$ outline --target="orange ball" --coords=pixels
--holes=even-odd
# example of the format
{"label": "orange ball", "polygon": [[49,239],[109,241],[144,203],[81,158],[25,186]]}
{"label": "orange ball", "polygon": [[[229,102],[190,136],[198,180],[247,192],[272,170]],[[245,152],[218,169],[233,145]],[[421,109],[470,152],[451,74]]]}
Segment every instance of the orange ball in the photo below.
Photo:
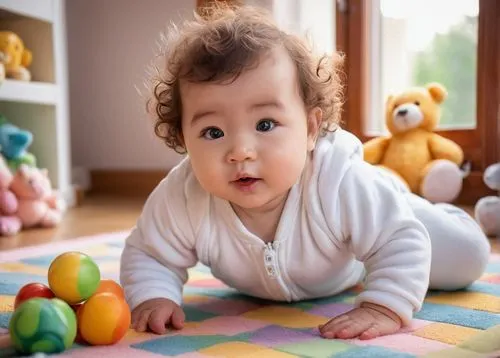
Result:
{"label": "orange ball", "polygon": [[99,293],[106,292],[112,293],[125,300],[125,296],[123,288],[116,282],[110,279],[102,279],[95,293]]}
{"label": "orange ball", "polygon": [[81,337],[87,342],[92,345],[107,345],[116,343],[121,340],[129,328],[131,321],[131,313],[128,305],[125,300],[112,293],[107,292],[103,292],[92,295],[78,310],[77,316],[78,318],[78,330]]}

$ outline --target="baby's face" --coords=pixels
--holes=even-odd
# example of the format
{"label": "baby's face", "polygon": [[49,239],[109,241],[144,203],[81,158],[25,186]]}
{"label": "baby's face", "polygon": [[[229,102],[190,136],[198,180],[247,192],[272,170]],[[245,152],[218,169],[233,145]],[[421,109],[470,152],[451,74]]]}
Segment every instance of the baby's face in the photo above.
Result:
{"label": "baby's face", "polygon": [[285,196],[290,188],[298,179],[304,167],[308,153],[314,146],[321,111],[317,109],[307,112],[299,92],[296,71],[293,63],[284,49],[276,49],[263,56],[258,66],[246,71],[233,82],[221,84],[209,83],[181,83],[181,94],[183,109],[182,129],[184,140],[194,172],[203,188],[213,194],[245,209],[257,209]]}

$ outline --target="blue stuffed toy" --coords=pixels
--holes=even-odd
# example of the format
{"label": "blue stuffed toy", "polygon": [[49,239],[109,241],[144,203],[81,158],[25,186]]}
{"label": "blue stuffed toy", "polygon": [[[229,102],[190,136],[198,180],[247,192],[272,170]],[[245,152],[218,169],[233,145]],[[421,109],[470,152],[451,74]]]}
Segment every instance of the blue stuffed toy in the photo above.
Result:
{"label": "blue stuffed toy", "polygon": [[4,115],[0,114],[0,152],[6,160],[9,167],[12,171],[16,171],[19,166],[24,163],[32,166],[36,166],[36,160],[33,154],[27,152],[27,148],[32,144],[33,136],[31,132],[22,129],[10,123]]}

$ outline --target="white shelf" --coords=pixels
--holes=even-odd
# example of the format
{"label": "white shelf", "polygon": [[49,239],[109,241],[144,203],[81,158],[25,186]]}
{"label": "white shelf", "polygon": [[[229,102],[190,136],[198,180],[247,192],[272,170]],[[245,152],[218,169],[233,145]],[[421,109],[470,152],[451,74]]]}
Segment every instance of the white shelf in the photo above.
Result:
{"label": "white shelf", "polygon": [[2,29],[15,32],[23,40],[24,44],[33,54],[33,61],[28,67],[32,80],[28,82],[9,79],[0,82],[0,113],[15,125],[33,133],[34,140],[28,151],[35,155],[39,167],[48,169],[52,185],[67,199],[68,205],[72,205],[73,192],[71,182],[71,160],[70,156],[67,69],[65,14],[65,0],[0,0],[0,22]]}
{"label": "white shelf", "polygon": [[3,83],[0,83],[0,101],[20,102],[37,104],[56,105],[58,101],[58,88],[55,84],[39,82],[29,82],[5,79]]}
{"label": "white shelf", "polygon": [[2,0],[0,3],[0,9],[4,10],[9,13],[32,18],[35,19],[50,22],[54,21],[54,11],[53,7],[52,0],[35,0],[37,1],[29,0]]}

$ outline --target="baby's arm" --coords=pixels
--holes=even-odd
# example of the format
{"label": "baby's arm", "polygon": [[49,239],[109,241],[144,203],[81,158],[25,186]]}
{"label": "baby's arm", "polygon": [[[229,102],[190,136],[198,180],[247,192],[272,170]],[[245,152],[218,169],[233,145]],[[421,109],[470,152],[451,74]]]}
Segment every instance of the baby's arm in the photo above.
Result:
{"label": "baby's arm", "polygon": [[337,218],[332,224],[332,228],[340,227],[336,234],[359,261],[365,263],[366,277],[364,284],[364,291],[360,293],[355,302],[355,309],[323,325],[320,329],[324,337],[350,338],[355,337],[366,339],[396,332],[403,325],[407,325],[411,320],[414,312],[420,309],[428,287],[431,257],[430,242],[426,229],[415,217],[404,196],[395,189],[385,175],[366,163],[354,162],[345,175],[339,189],[339,199],[334,201],[330,207],[324,210]]}
{"label": "baby's arm", "polygon": [[[161,184],[148,199],[136,227],[127,239],[125,248],[121,258],[120,279],[125,291],[126,299],[132,311],[132,324],[137,330],[142,331],[148,327],[156,333],[164,333],[166,325],[170,324],[176,328],[181,328],[183,323],[184,315],[180,307],[182,300],[182,288],[187,279],[187,269],[195,265],[197,260],[192,236],[189,232],[189,224],[182,200],[176,200],[176,194],[170,196],[165,184]],[[177,191],[182,194],[182,189]]]}

